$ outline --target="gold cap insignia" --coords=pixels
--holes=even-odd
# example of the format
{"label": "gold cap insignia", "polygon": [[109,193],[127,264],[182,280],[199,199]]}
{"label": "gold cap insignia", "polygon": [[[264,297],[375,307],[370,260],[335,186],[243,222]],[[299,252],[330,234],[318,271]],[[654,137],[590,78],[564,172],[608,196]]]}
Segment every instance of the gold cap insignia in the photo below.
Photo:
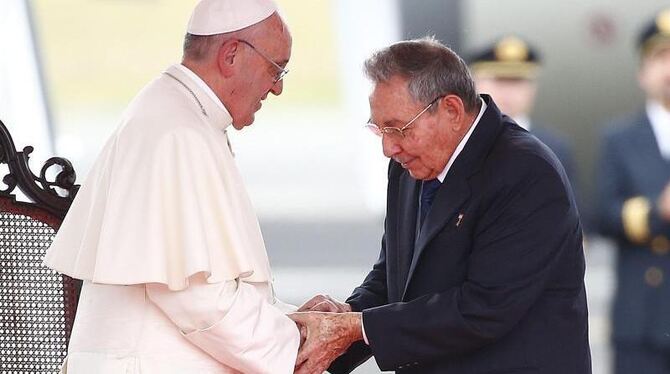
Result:
{"label": "gold cap insignia", "polygon": [[660,13],[659,14],[656,19],[656,25],[658,29],[660,34],[666,34],[670,35],[670,9],[666,9]]}
{"label": "gold cap insignia", "polygon": [[497,60],[504,61],[525,61],[528,57],[529,52],[528,47],[525,42],[518,38],[514,37],[506,37],[497,43],[495,50],[495,55]]}

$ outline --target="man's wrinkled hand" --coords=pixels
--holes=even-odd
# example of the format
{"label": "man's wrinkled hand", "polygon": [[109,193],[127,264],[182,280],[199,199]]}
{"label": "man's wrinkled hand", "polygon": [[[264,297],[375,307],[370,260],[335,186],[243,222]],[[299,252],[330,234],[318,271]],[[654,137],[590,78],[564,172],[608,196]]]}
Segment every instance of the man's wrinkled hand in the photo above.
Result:
{"label": "man's wrinkled hand", "polygon": [[361,313],[352,313],[298,312],[287,315],[301,327],[301,333],[306,330],[306,340],[301,346],[296,360],[295,373],[302,374],[322,374],[336,358],[343,354],[352,343],[363,339],[361,326],[362,322]]}
{"label": "man's wrinkled hand", "polygon": [[296,324],[298,328],[300,336],[299,348],[301,348],[304,344],[307,338],[307,328],[304,326],[296,322]]}
{"label": "man's wrinkled hand", "polygon": [[302,305],[298,310],[298,312],[305,312],[310,311],[323,312],[340,313],[351,312],[352,310],[350,305],[339,301],[333,298],[328,295],[318,295],[313,297]]}

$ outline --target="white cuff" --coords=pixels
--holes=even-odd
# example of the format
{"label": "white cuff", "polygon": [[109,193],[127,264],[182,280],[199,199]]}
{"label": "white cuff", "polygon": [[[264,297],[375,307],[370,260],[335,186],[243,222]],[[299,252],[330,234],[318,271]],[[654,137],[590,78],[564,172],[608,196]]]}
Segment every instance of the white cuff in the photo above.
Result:
{"label": "white cuff", "polygon": [[362,331],[363,339],[367,346],[368,345],[369,345],[368,339],[365,332],[365,329],[363,321],[361,319],[361,327]]}
{"label": "white cuff", "polygon": [[231,295],[231,283],[205,284],[194,280],[184,291],[169,291],[165,285],[147,284],[147,295],[177,326],[188,341],[197,346],[218,361],[228,366],[245,373],[293,373],[295,362],[300,341],[300,335],[296,324],[258,292],[252,284],[232,281],[234,287]]}
{"label": "white cuff", "polygon": [[171,291],[165,284],[151,283],[146,285],[147,296],[164,312],[183,333],[188,333],[194,331],[208,328],[220,321],[232,306],[238,291],[238,281],[234,280],[214,284],[207,283],[206,278],[202,272],[189,278],[189,287],[179,291]]}

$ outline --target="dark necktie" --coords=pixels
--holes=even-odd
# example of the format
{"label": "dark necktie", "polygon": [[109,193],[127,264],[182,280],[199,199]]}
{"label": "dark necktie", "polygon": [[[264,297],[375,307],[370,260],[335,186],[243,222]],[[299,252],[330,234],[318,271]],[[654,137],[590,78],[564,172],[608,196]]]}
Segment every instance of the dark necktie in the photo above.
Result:
{"label": "dark necktie", "polygon": [[441,185],[441,182],[437,179],[430,180],[426,180],[422,182],[422,186],[420,202],[421,215],[420,216],[420,225],[422,226],[426,216],[430,210],[434,197],[438,189]]}

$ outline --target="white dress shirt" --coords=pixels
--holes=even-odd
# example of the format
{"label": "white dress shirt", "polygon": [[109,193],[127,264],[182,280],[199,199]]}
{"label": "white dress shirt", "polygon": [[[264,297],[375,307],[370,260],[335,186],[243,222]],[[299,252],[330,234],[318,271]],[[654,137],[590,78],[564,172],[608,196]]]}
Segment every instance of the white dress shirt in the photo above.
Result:
{"label": "white dress shirt", "polygon": [[532,123],[529,116],[524,114],[525,115],[520,115],[512,118],[518,125],[528,131],[531,131],[532,127]]}
{"label": "white dress shirt", "polygon": [[661,154],[664,159],[670,160],[670,111],[656,101],[647,101],[646,110]]}
{"label": "white dress shirt", "polygon": [[482,117],[488,105],[480,97],[481,106],[480,110],[478,114],[470,128],[463,138],[459,143],[442,172],[436,178],[442,183],[446,177],[449,170],[465,146],[467,142],[471,136]]}

